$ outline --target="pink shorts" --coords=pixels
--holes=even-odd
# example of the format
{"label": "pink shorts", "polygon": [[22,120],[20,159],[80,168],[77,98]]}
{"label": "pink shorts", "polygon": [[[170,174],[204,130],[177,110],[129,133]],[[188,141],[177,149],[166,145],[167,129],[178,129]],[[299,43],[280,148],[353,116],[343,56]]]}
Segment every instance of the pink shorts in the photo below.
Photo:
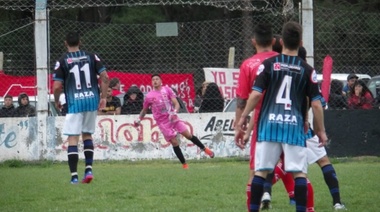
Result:
{"label": "pink shorts", "polygon": [[159,128],[163,135],[165,139],[165,140],[169,142],[172,139],[176,137],[177,133],[182,133],[187,130],[188,130],[184,122],[180,120],[173,122],[168,121],[158,124]]}

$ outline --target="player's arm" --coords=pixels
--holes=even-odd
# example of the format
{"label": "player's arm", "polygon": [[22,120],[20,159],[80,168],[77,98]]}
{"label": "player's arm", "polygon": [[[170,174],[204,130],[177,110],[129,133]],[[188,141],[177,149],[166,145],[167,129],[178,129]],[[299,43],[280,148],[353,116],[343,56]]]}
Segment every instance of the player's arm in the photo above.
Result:
{"label": "player's arm", "polygon": [[176,97],[171,97],[171,100],[174,107],[174,112],[177,113],[175,112],[179,111],[180,107],[180,105]]}
{"label": "player's arm", "polygon": [[99,109],[100,110],[104,109],[106,106],[106,102],[107,92],[109,85],[109,79],[108,75],[106,71],[102,71],[99,75],[99,76],[101,80],[100,87],[101,91],[100,89],[101,94],[100,98]]}
{"label": "player's arm", "polygon": [[243,138],[244,144],[244,145],[249,142],[249,139],[251,135],[252,131],[254,127],[254,123],[255,111],[257,110],[253,110],[252,115],[251,113],[251,118],[248,125],[247,129]]}

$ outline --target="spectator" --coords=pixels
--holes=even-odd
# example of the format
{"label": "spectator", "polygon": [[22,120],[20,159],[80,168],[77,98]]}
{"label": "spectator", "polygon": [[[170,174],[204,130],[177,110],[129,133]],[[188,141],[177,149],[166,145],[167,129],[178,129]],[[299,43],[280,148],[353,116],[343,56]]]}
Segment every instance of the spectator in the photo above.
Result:
{"label": "spectator", "polygon": [[348,107],[351,109],[373,109],[374,99],[372,94],[366,85],[364,81],[360,80],[357,80],[351,89],[348,101]]}
{"label": "spectator", "polygon": [[206,89],[208,84],[210,84],[210,82],[209,81],[205,81],[201,84],[203,85],[196,91],[196,95],[194,105],[194,112],[199,112],[200,107],[202,103],[204,94],[205,94]]}
{"label": "spectator", "polygon": [[186,105],[182,99],[178,96],[178,92],[173,88],[171,88],[175,94],[176,96],[176,98],[180,106],[179,111],[178,109],[177,113],[188,113],[188,111]]}
{"label": "spectator", "polygon": [[144,95],[140,89],[135,85],[132,85],[124,96],[124,103],[122,107],[121,108],[121,114],[139,114],[143,107]]}
{"label": "spectator", "polygon": [[13,104],[13,97],[9,95],[6,95],[4,98],[4,104],[1,110],[0,111],[0,117],[13,117],[15,112],[15,108]]}
{"label": "spectator", "polygon": [[18,97],[18,102],[19,106],[16,108],[14,117],[29,117],[36,116],[36,110],[34,106],[30,105],[29,98],[27,94],[25,93],[21,93]]}
{"label": "spectator", "polygon": [[347,96],[347,97],[349,96],[349,92],[352,90],[353,86],[358,79],[358,76],[356,74],[352,73],[347,77],[347,84],[344,86],[343,91],[343,95]]}
{"label": "spectator", "polygon": [[119,98],[112,95],[113,90],[110,86],[107,91],[106,103],[106,107],[98,112],[98,115],[120,115],[121,113],[121,103]]}
{"label": "spectator", "polygon": [[204,93],[203,98],[199,111],[200,113],[211,112],[223,112],[224,106],[224,99],[217,85],[218,84],[211,82],[213,83],[209,83],[206,88]]}
{"label": "spectator", "polygon": [[343,94],[343,82],[335,79],[331,81],[330,91],[329,102],[329,108],[334,109],[346,109],[348,108],[347,103],[347,99]]}
{"label": "spectator", "polygon": [[112,96],[116,96],[120,94],[122,94],[122,92],[120,90],[120,80],[117,78],[113,78],[110,80],[109,87],[112,88]]}

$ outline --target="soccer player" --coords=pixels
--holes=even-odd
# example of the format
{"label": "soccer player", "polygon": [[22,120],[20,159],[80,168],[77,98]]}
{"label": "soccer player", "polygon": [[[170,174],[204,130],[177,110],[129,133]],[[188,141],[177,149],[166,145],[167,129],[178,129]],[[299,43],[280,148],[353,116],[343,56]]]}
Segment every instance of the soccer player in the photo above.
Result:
{"label": "soccer player", "polygon": [[[54,82],[53,86],[55,103],[56,107],[60,109],[63,107],[60,105],[59,98],[63,87],[66,98],[67,112],[63,129],[63,134],[68,135],[68,162],[71,174],[71,184],[78,184],[78,179],[77,166],[79,158],[78,153],[78,147],[79,137],[81,134],[84,146],[85,166],[85,174],[82,183],[90,183],[93,178],[92,168],[94,149],[92,134],[94,133],[97,114],[97,110],[105,108],[107,90],[109,86],[109,78],[106,69],[97,55],[79,49],[80,43],[80,35],[76,32],[69,32],[66,36],[65,42],[68,52],[63,55],[56,63],[53,78]],[[99,90],[97,75],[100,75],[101,85],[100,84],[101,92]]]}
{"label": "soccer player", "polygon": [[153,115],[153,117],[155,120],[166,141],[170,142],[172,144],[174,152],[182,164],[184,169],[188,169],[188,165],[179,146],[178,140],[176,137],[178,132],[179,133],[195,144],[209,156],[212,158],[214,157],[214,153],[208,148],[204,146],[198,138],[190,133],[186,126],[184,122],[177,117],[177,112],[180,108],[178,101],[175,94],[172,89],[167,86],[162,86],[162,80],[159,74],[152,74],[152,82],[153,90],[149,92],[146,96],[144,100],[143,108],[140,113],[139,120],[135,121],[135,125],[139,125],[141,120],[142,120],[148,111],[149,108],[151,108]]}
{"label": "soccer player", "polygon": [[[240,67],[239,77],[237,91],[237,105],[235,113],[235,122],[233,123],[238,123],[246,105],[249,95],[252,90],[252,86],[257,76],[257,69],[265,59],[278,55],[278,53],[272,50],[272,45],[276,43],[276,40],[273,36],[272,29],[270,25],[266,24],[258,24],[255,28],[253,34],[252,44],[256,50],[256,54],[249,58],[244,61]],[[251,196],[251,184],[254,174],[254,159],[257,135],[258,134],[254,133],[251,140],[250,153],[250,162],[249,166],[250,168],[248,181],[246,191],[247,208],[249,209],[250,202]],[[245,133],[242,131],[235,128],[235,142],[238,147],[242,149],[245,147],[246,142],[242,139]],[[258,104],[255,109],[253,121],[257,122],[261,105],[262,104]],[[255,133],[257,130],[255,124]],[[277,45],[280,45],[278,40]]]}
{"label": "soccer player", "polygon": [[295,180],[295,187],[296,211],[306,211],[307,193],[307,182],[306,175],[307,171],[306,142],[306,138],[304,126],[305,119],[303,111],[305,106],[304,101],[306,97],[310,98],[315,120],[315,132],[319,139],[320,145],[325,145],[327,138],[324,126],[323,109],[320,100],[321,96],[318,86],[317,75],[314,69],[297,56],[299,47],[302,43],[302,28],[297,22],[287,22],[283,27],[282,33],[283,45],[282,54],[266,60],[259,68],[258,72],[260,73],[256,80],[245,109],[237,126],[241,130],[245,120],[249,114],[255,107],[263,95],[263,101],[258,124],[258,141],[256,145],[255,160],[255,175],[251,184],[252,197],[251,198],[250,211],[254,212],[259,211],[261,198],[263,194],[263,186],[267,173],[273,170],[282,152],[284,153],[284,157],[285,171],[292,172]]}

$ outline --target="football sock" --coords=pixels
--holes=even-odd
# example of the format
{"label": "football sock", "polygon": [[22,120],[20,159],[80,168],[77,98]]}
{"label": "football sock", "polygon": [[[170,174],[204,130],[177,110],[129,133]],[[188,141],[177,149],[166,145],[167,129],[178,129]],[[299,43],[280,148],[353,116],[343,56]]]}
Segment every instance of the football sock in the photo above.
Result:
{"label": "football sock", "polygon": [[274,177],[272,179],[272,185],[273,185],[279,181],[280,179],[284,179],[283,178],[286,173],[282,168],[282,163],[278,163],[275,167],[274,172]]}
{"label": "football sock", "polygon": [[295,178],[295,185],[294,192],[295,190],[296,208],[296,212],[306,212],[307,200],[307,182],[306,178],[302,177],[299,177]]}
{"label": "football sock", "polygon": [[69,168],[72,176],[72,180],[74,178],[78,178],[77,170],[77,166],[79,158],[78,151],[78,147],[76,146],[68,146],[68,162]]}
{"label": "football sock", "polygon": [[251,195],[251,184],[247,184],[246,191],[246,202],[248,211],[250,211],[250,207]]}
{"label": "football sock", "polygon": [[186,162],[182,152],[179,146],[173,146],[174,151],[176,155],[182,164],[185,164]]}
{"label": "football sock", "polygon": [[285,174],[282,179],[283,183],[288,194],[289,198],[294,198],[294,194],[295,182],[293,178],[293,177],[292,173],[285,173]]}
{"label": "football sock", "polygon": [[264,190],[263,186],[265,182],[265,179],[259,176],[254,176],[254,177],[251,184],[251,195],[250,208],[250,212],[258,212],[260,208],[261,199],[263,194],[263,190]]}
{"label": "football sock", "polygon": [[272,181],[274,177],[274,172],[270,173],[269,173],[266,178],[265,182],[263,186],[264,186],[264,193],[267,192],[270,194],[271,194],[272,188],[271,190],[272,186]]}
{"label": "football sock", "polygon": [[309,212],[313,212],[314,210],[314,194],[313,187],[310,181],[309,180],[308,178],[307,180],[307,211]]}
{"label": "football sock", "polygon": [[190,140],[201,149],[204,150],[205,148],[204,144],[198,139],[199,138],[193,135],[191,139]]}
{"label": "football sock", "polygon": [[89,139],[84,141],[84,148],[85,164],[86,168],[85,169],[85,173],[92,171],[92,167],[93,161],[94,150],[93,141]]}
{"label": "football sock", "polygon": [[335,170],[331,163],[321,168],[323,173],[324,178],[327,185],[328,186],[333,199],[333,205],[335,205],[337,203],[341,203],[340,200],[340,196],[339,185]]}

